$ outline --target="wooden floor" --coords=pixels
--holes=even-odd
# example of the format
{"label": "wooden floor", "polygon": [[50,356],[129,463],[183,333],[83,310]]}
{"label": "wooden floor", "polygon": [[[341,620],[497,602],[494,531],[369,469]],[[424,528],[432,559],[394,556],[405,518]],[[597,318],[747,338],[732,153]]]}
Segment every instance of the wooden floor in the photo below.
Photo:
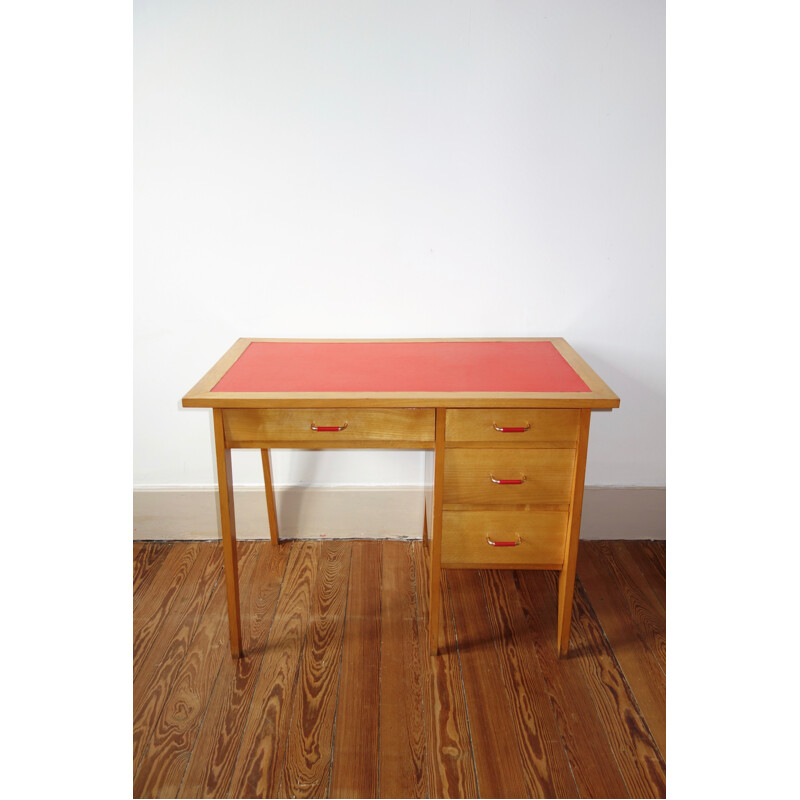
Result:
{"label": "wooden floor", "polygon": [[581,542],[569,657],[556,658],[556,572],[446,571],[443,586],[443,652],[433,659],[426,654],[428,603],[428,551],[419,542],[353,541],[241,542],[239,548],[245,659],[233,661],[229,651],[221,544],[195,542],[134,544],[133,797],[665,797],[665,544],[652,542]]}

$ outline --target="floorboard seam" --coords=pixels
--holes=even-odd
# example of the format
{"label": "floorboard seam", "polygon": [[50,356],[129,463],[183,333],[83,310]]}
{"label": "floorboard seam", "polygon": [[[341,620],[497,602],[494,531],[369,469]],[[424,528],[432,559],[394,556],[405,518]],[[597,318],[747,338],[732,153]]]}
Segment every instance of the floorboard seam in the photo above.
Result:
{"label": "floorboard seam", "polygon": [[341,686],[342,669],[342,665],[344,645],[347,623],[347,612],[349,600],[349,585],[352,562],[353,547],[351,543],[350,554],[346,578],[346,590],[340,645],[338,676],[337,685],[336,700],[331,735],[331,753],[329,763],[329,776],[326,797],[330,797],[330,793],[333,770],[333,765],[335,753],[336,731],[340,690]]}
{"label": "floorboard seam", "polygon": [[222,573],[223,565],[221,560],[217,571],[213,586],[209,593],[207,602],[202,608],[196,629],[192,637],[188,640],[184,654],[180,661],[176,666],[173,678],[165,692],[163,702],[145,743],[142,749],[142,754],[134,773],[134,783],[144,761],[153,737],[158,728],[161,719],[165,711],[167,701],[174,685],[174,677],[179,674],[181,669],[190,650],[192,642],[200,627],[200,622],[218,587]]}
{"label": "floorboard seam", "polygon": [[477,799],[481,797],[474,751],[469,715],[469,711],[464,683],[460,651],[450,589],[444,570],[443,569],[440,580],[446,589],[448,604],[450,608],[450,616],[456,653],[458,662],[459,674],[464,704],[465,715],[472,759],[473,772],[475,780],[476,794]]}
{"label": "floorboard seam", "polygon": [[[236,754],[233,761],[230,780],[227,787],[226,796],[229,796],[232,784],[240,758],[242,742],[252,710],[256,689],[260,679],[263,666],[267,653],[267,646],[284,585],[295,542],[290,540],[290,545],[278,592],[275,599],[272,616],[264,641],[264,647],[253,686],[247,710],[243,717]],[[266,547],[271,546],[271,542],[267,541]]]}
{"label": "floorboard seam", "polygon": [[378,732],[377,755],[376,794],[380,798],[381,760],[381,731],[382,665],[383,643],[382,615],[383,603],[383,580],[384,550],[385,542],[382,542],[380,548],[380,561],[378,603],[378,714],[377,730]]}
{"label": "floorboard seam", "polygon": [[[632,704],[650,737],[654,751],[661,758],[661,766],[665,769],[665,762],[648,723],[641,710],[634,692],[611,644],[600,620],[590,600],[588,593],[576,577],[576,591],[579,590],[584,600],[588,610],[590,610],[596,621],[602,637],[606,644],[611,658],[623,679]],[[612,742],[611,750],[616,758],[617,754]],[[620,770],[624,778],[625,773]]]}

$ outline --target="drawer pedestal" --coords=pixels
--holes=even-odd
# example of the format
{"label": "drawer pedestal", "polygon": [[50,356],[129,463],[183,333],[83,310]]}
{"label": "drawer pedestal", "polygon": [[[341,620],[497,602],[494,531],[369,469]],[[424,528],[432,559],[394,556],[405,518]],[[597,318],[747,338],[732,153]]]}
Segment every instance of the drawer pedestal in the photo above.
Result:
{"label": "drawer pedestal", "polygon": [[431,653],[438,653],[440,569],[546,569],[559,571],[558,654],[567,654],[585,473],[590,413],[589,409],[486,409],[437,409],[434,473],[430,643]]}

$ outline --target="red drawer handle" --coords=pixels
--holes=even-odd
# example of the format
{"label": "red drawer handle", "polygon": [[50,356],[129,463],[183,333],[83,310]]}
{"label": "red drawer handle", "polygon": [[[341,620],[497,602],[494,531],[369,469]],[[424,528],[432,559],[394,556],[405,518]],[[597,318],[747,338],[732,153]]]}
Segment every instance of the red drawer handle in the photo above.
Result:
{"label": "red drawer handle", "polygon": [[492,546],[517,546],[521,544],[521,539],[519,535],[517,535],[517,539],[514,541],[493,541],[488,535],[486,538],[487,543]]}
{"label": "red drawer handle", "polygon": [[502,427],[493,422],[493,426],[496,431],[503,433],[518,433],[525,432],[530,429],[531,426],[529,422],[523,427]]}
{"label": "red drawer handle", "polygon": [[312,420],[311,426],[311,430],[315,431],[326,432],[337,432],[345,429],[348,425],[347,420],[342,426],[317,426]]}
{"label": "red drawer handle", "polygon": [[520,479],[499,479],[495,478],[491,473],[490,478],[494,484],[505,485],[519,485],[525,482],[527,479],[526,475],[523,474]]}

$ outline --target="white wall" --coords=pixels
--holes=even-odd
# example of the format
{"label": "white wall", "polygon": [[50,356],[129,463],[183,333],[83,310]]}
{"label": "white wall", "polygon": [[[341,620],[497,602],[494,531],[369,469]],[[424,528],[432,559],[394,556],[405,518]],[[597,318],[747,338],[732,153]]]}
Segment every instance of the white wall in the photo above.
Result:
{"label": "white wall", "polygon": [[[134,482],[136,486],[209,485],[214,482],[210,411],[179,408],[180,398],[239,336],[330,337],[564,336],[622,399],[620,410],[593,415],[587,483],[595,485],[665,485],[665,176],[665,4],[640,0],[396,1],[134,0]],[[417,484],[423,481],[422,457],[414,452],[281,452],[273,460],[276,484]],[[234,480],[238,485],[262,482],[257,453],[234,453]]]}

